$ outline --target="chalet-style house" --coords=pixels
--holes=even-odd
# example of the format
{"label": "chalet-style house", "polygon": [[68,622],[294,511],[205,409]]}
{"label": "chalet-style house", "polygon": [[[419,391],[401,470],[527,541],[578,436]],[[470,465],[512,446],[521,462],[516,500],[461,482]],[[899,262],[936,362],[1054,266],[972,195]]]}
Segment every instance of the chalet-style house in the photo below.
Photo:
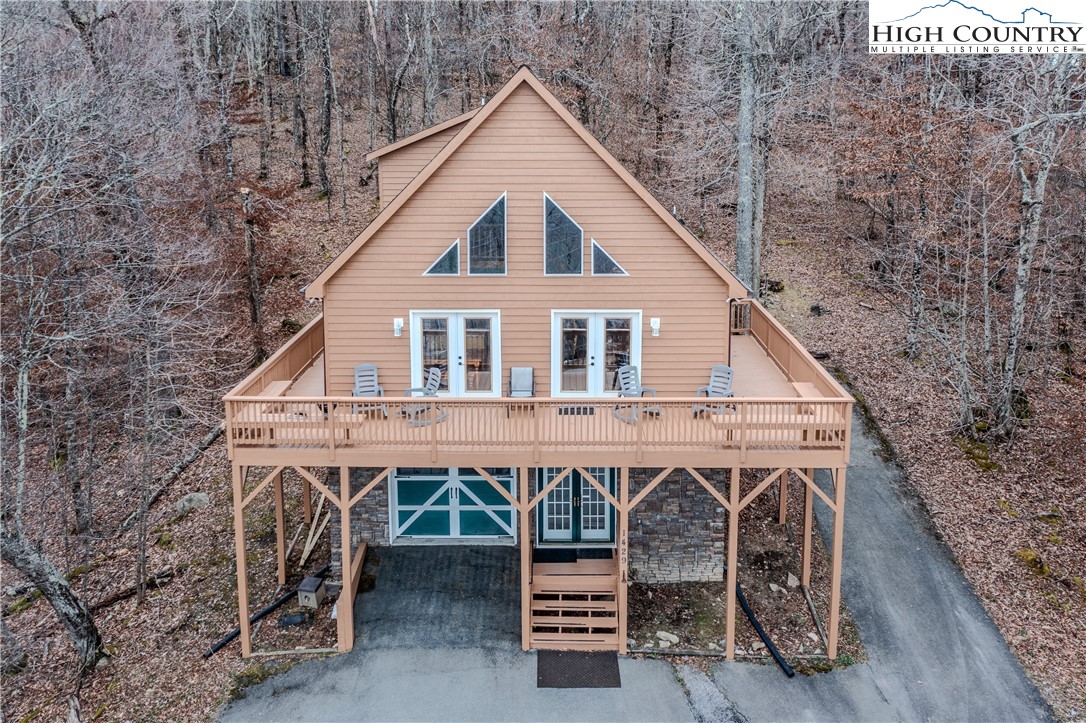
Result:
{"label": "chalet-style house", "polygon": [[[522,647],[626,650],[626,600],[629,581],[727,580],[727,656],[733,657],[739,514],[766,489],[779,493],[782,522],[790,483],[805,491],[802,585],[810,586],[811,506],[815,494],[835,511],[828,654],[836,657],[845,472],[849,450],[852,399],[721,263],[592,137],[526,67],[483,106],[369,154],[379,162],[381,211],[374,221],[305,289],[306,297],[323,302],[323,312],[224,398],[233,479],[243,656],[251,655],[243,508],[265,488],[276,496],[280,582],[286,582],[283,472],[293,469],[300,478],[305,516],[312,517],[314,487],[332,514],[333,554],[343,584],[338,600],[339,650],[353,646],[353,607],[365,545],[430,544],[504,544],[520,546]],[[830,470],[831,493],[813,483],[814,469]],[[740,483],[741,469],[759,470],[759,484]]]}

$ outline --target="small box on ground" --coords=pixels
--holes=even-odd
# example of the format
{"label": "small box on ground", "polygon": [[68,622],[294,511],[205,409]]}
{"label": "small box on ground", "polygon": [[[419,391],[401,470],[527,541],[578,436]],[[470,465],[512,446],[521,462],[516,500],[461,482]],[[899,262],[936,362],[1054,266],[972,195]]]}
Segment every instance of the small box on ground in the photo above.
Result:
{"label": "small box on ground", "polygon": [[323,602],[326,592],[323,578],[314,576],[306,576],[298,587],[298,604],[303,607],[316,608]]}

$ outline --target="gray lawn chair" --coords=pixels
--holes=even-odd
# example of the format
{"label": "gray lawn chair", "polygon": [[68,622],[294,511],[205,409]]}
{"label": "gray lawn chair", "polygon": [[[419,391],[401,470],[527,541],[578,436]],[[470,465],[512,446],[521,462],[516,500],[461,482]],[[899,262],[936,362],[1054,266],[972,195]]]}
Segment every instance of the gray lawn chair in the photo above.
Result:
{"label": "gray lawn chair", "polygon": [[[534,391],[534,367],[512,367],[510,371],[509,392],[508,396],[511,398],[530,398],[535,396]],[[513,404],[506,404],[507,417],[508,417]],[[518,405],[518,410],[522,410],[523,405]],[[534,414],[534,406],[532,410]]]}
{"label": "gray lawn chair", "polygon": [[[620,388],[618,393],[620,398],[632,398],[655,397],[657,392],[654,388],[641,386],[638,368],[633,365],[626,365],[619,368],[616,372]],[[616,405],[613,413],[616,418],[626,423],[636,423],[642,413],[654,416],[659,416],[660,410],[658,405],[648,405],[639,403],[624,405]]]}
{"label": "gray lawn chair", "polygon": [[[378,384],[378,367],[373,364],[364,363],[356,366],[354,372],[354,387],[352,393],[353,397],[384,397],[384,388]],[[387,417],[387,405],[383,404],[355,404],[353,409],[354,413],[380,410],[385,417]]]}
{"label": "gray lawn chair", "polygon": [[[732,387],[734,372],[730,366],[724,365],[714,365],[711,370],[710,379],[708,384],[699,388],[696,392],[696,396],[710,398],[728,398],[734,396]],[[695,416],[705,412],[723,414],[727,405],[716,403],[696,404],[693,410]]]}
{"label": "gray lawn chair", "polygon": [[[424,426],[443,421],[447,415],[447,411],[428,402],[426,403],[410,404],[403,406],[403,412],[408,418],[408,424],[412,426]],[[432,398],[436,400],[442,377],[442,370],[438,367],[432,367],[428,369],[426,382],[422,387],[408,388],[404,395],[409,397],[418,395],[423,398]]]}

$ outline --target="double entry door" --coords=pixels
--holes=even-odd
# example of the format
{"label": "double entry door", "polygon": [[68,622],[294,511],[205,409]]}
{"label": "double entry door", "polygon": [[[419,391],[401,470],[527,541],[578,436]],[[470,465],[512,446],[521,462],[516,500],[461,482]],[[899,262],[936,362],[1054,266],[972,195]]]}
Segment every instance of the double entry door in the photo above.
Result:
{"label": "double entry door", "polygon": [[437,367],[443,371],[439,394],[457,397],[484,396],[501,396],[499,316],[497,312],[469,311],[435,311],[431,312],[412,312],[411,326],[412,340],[412,387],[423,386],[428,368]]}
{"label": "double entry door", "polygon": [[616,394],[619,389],[617,370],[626,364],[640,365],[640,312],[616,311],[554,311],[552,319],[552,389],[555,396],[601,397]]}
{"label": "double entry door", "polygon": [[[613,543],[615,510],[602,494],[577,470],[573,470],[541,501],[538,525],[540,542],[554,544]],[[615,494],[615,468],[592,467],[585,470],[610,493]],[[541,491],[562,472],[562,468],[542,468],[538,470],[537,490]]]}

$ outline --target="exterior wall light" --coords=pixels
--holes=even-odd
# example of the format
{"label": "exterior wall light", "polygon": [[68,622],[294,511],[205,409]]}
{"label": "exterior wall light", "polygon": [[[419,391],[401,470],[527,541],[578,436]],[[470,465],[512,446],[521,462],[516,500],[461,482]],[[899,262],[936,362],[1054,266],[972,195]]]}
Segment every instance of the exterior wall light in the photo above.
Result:
{"label": "exterior wall light", "polygon": [[649,323],[651,331],[651,335],[654,337],[658,337],[660,334],[661,320],[657,317],[651,317]]}
{"label": "exterior wall light", "polygon": [[402,336],[402,332],[404,325],[404,318],[393,318],[393,328],[394,336],[398,337]]}

